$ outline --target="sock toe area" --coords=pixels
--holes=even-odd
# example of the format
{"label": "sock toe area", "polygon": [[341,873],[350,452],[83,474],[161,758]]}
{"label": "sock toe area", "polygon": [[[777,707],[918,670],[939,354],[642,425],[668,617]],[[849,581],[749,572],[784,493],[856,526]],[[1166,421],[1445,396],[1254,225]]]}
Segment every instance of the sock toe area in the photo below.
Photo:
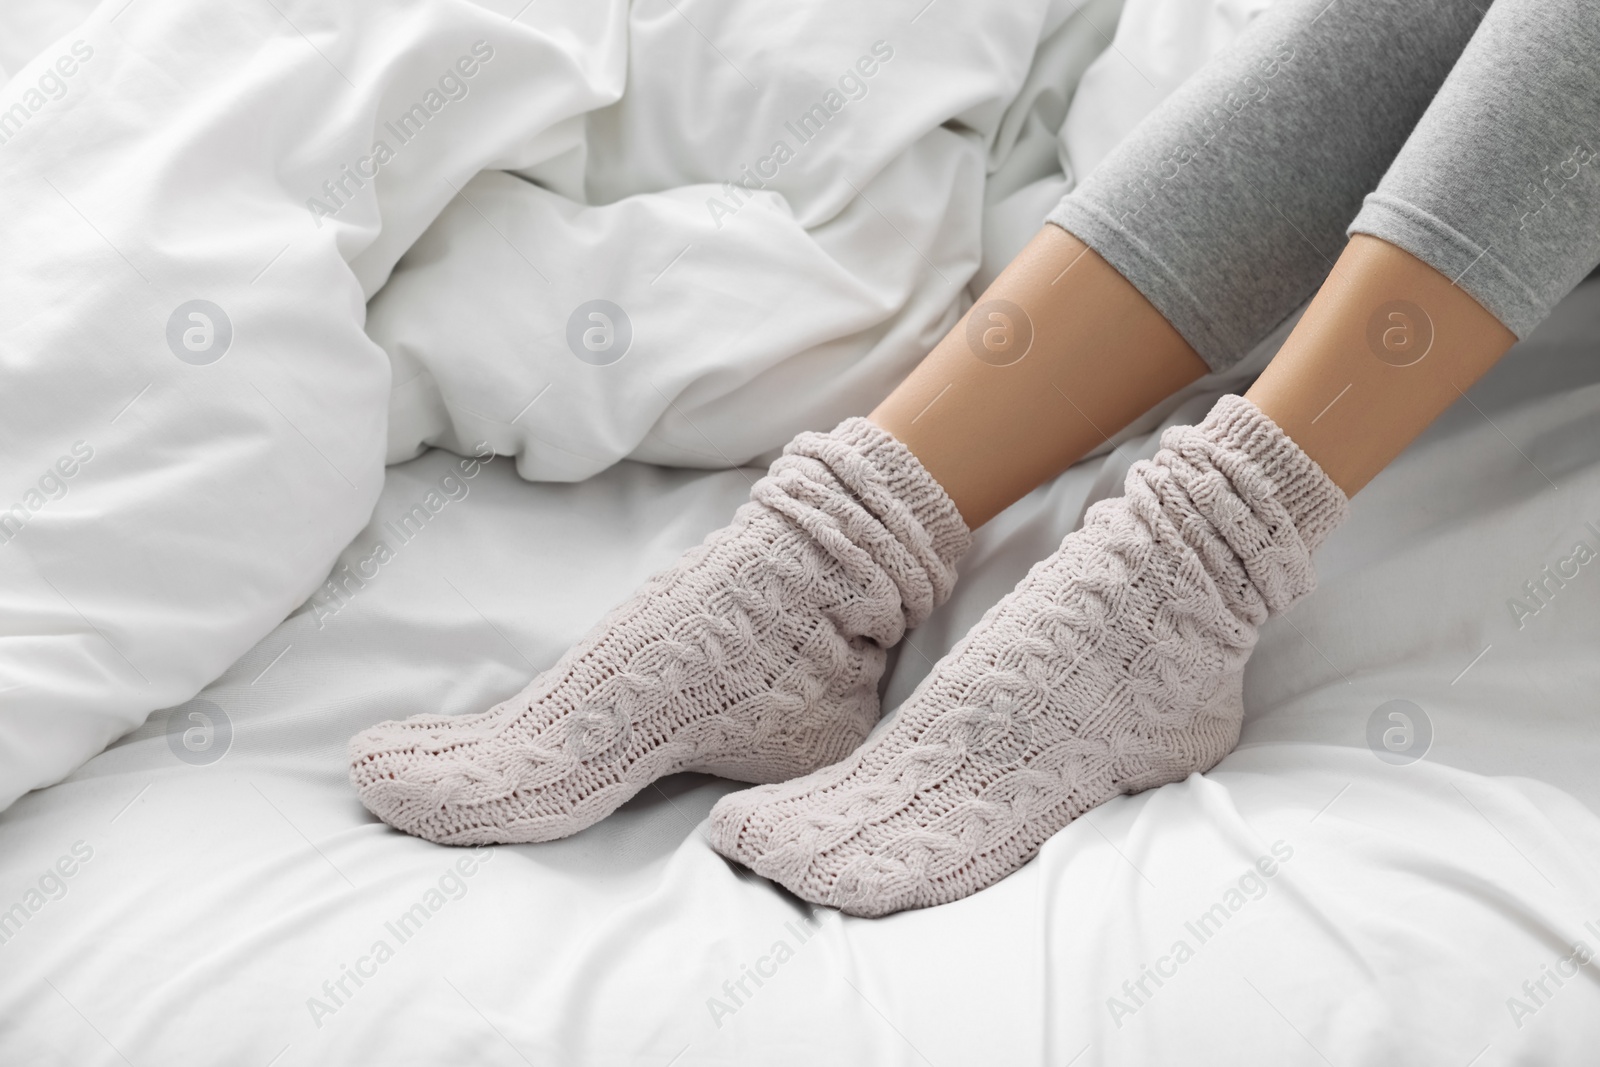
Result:
{"label": "sock toe area", "polygon": [[[350,776],[367,808],[398,829],[435,841],[524,843],[566,836],[589,826],[664,774],[695,770],[750,782],[781,782],[849,756],[877,722],[885,649],[945,598],[970,535],[951,501],[902,444],[864,420],[851,420],[831,434],[803,434],[760,481],[728,527],[713,533],[599,622],[581,642],[517,696],[480,716],[432,716],[381,724],[356,736],[350,744]],[[714,820],[723,853],[748,864],[764,854],[767,826],[752,811]]]}
{"label": "sock toe area", "polygon": [[401,722],[385,722],[354,736],[349,743],[349,776],[363,804],[382,821],[398,829],[435,841],[441,839],[427,815],[443,810],[452,788],[446,761],[440,761],[435,753],[446,740],[443,731],[418,729]]}
{"label": "sock toe area", "polygon": [[762,816],[771,802],[776,786],[759,786],[728,794],[717,801],[709,814],[708,836],[713,849],[725,857],[752,869],[764,853],[772,824]]}

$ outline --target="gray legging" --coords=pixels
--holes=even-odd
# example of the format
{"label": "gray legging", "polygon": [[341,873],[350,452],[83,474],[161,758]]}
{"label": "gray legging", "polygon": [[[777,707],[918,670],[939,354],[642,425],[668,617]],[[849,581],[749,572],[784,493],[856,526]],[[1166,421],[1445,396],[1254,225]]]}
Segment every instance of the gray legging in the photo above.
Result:
{"label": "gray legging", "polygon": [[1167,100],[1047,217],[1091,246],[1141,292],[1216,371],[1237,361],[1313,292],[1333,264],[1347,232],[1374,235],[1411,253],[1450,278],[1518,336],[1525,337],[1600,260],[1600,26],[1598,0],[1495,0],[1484,14],[1481,0],[1283,0]]}

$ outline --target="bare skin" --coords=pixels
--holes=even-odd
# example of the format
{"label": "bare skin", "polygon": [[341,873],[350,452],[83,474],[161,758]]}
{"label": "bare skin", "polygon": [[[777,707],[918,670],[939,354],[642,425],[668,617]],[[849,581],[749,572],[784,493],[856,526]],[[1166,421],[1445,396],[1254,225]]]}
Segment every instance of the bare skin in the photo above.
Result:
{"label": "bare skin", "polygon": [[[949,494],[969,527],[976,529],[1038,485],[1055,476],[1161,400],[1209,372],[1201,358],[1132,285],[1076,237],[1049,224],[1038,233],[943,340],[868,418],[903,442]],[[1021,312],[995,305],[1005,300]]]}
{"label": "bare skin", "polygon": [[[947,336],[869,418],[904,442],[948,493],[970,528],[975,529],[1120,430],[1155,404],[1208,372],[1201,358],[1127,280],[1073,235],[1046,225]],[[1298,443],[1348,496],[1362,488],[1507,351],[1516,338],[1465,292],[1425,263],[1380,239],[1355,235],[1290,337],[1246,396]]]}
{"label": "bare skin", "polygon": [[1357,234],[1350,240],[1334,269],[1279,352],[1246,395],[1315,460],[1348,497],[1358,492],[1501,358],[1517,338],[1452,281],[1409,253],[1376,238]]}

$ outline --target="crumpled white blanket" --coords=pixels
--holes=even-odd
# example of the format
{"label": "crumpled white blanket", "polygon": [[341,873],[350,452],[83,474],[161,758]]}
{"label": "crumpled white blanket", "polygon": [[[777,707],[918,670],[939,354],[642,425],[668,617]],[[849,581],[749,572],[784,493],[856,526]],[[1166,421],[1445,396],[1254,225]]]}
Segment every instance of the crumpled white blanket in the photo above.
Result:
{"label": "crumpled white blanket", "polygon": [[704,56],[697,14],[632,19],[627,90],[618,102],[592,114],[566,154],[519,177],[491,171],[473,180],[413,247],[370,306],[368,330],[395,362],[387,457],[392,464],[438,444],[462,453],[486,440],[531,479],[580,480],[625,457],[677,466],[720,467],[761,458],[803,429],[832,425],[888,392],[1033,234],[1082,166],[1092,166],[1147,110],[1266,3],[1142,3],[1131,9],[1111,62],[1095,65],[1084,106],[1069,110],[1074,88],[1116,24],[1118,0],[1058,0],[996,9],[973,3],[933,4],[867,17],[826,4],[777,27],[764,9],[728,2],[703,8],[720,35],[717,55]]}
{"label": "crumpled white blanket", "polygon": [[678,465],[725,466],[762,457],[799,430],[868,410],[964,309],[970,287],[993,276],[1073,179],[1265,0],[1136,0],[1117,23],[1118,0],[921,1],[865,6],[838,0],[784,10],[727,0],[640,3],[290,2],[220,8],[197,0],[120,0],[39,10],[16,0],[0,6],[0,201],[0,619],[0,806],[65,774],[150,713],[185,701],[303,602],[371,514],[385,466],[431,445],[511,454],[525,478],[579,480],[627,456]]}

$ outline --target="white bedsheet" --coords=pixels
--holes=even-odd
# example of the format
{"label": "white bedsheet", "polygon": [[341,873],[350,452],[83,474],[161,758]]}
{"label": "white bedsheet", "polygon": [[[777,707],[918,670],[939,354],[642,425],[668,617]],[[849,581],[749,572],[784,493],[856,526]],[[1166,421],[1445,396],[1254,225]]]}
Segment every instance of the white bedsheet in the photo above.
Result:
{"label": "white bedsheet", "polygon": [[[750,462],[805,429],[869,410],[965,309],[968,282],[1009,259],[1071,180],[1074,141],[1103,146],[1224,39],[1259,0],[1142,0],[1128,9],[1185,39],[1130,40],[1106,53],[1128,69],[1067,109],[1078,79],[1104,49],[1122,0],[1018,0],[1010,4],[825,1],[775,14],[746,0],[550,3],[546,0],[275,0],[218,12],[207,0],[111,1],[44,12],[28,0],[0,5],[0,202],[0,423],[0,612],[0,805],[59,778],[161,707],[189,698],[305,600],[372,511],[388,460],[410,459],[429,443],[469,452],[485,442],[531,479],[578,481],[625,457],[699,468]],[[1132,71],[1145,88],[1118,96]]]}
{"label": "white bedsheet", "polygon": [[[394,556],[345,602],[297,613],[203,694],[232,728],[225,755],[204,766],[177,757],[193,705],[152,721],[55,787],[26,796],[0,818],[0,907],[9,907],[65,856],[75,874],[0,946],[0,1063],[11,1064],[792,1064],[1478,1064],[1588,1062],[1600,1037],[1600,981],[1573,953],[1600,948],[1600,789],[1595,785],[1600,569],[1587,564],[1519,628],[1507,601],[1600,525],[1600,286],[1588,285],[1364,493],[1323,554],[1320,592],[1267,629],[1247,674],[1244,741],[1212,774],[1103,806],[1050,841],[1038,859],[1000,885],[954,905],[872,921],[818,912],[716,857],[701,835],[707,809],[731,784],[689,775],[668,779],[589,831],[557,844],[498,848],[467,877],[449,874],[464,855],[391,832],[365,815],[344,777],[344,740],[367,722],[427,710],[474,711],[510,694],[644,576],[724,520],[746,491],[748,471],[673,472],[627,463],[581,485],[527,484],[496,459],[408,543],[386,526],[458,465],[443,451],[392,469],[374,520],[344,558],[357,564],[382,537]],[[1073,470],[982,530],[955,598],[909,640],[889,687],[899,694],[1154,441],[1148,434]],[[1406,767],[1381,761],[1365,743],[1370,714],[1392,699],[1411,700],[1432,722],[1432,749]],[[416,904],[438,906],[401,941],[391,925]],[[1198,395],[1171,417],[1189,418],[1207,399]]]}
{"label": "white bedsheet", "polygon": [[[1267,630],[1248,673],[1242,746],[1210,775],[1105,805],[1058,836],[1019,874],[962,903],[870,922],[817,912],[720,860],[704,843],[701,820],[730,783],[680,775],[568,842],[493,850],[487,861],[398,835],[369,820],[343,777],[344,741],[367,723],[437,709],[470,713],[512,693],[646,575],[728,518],[754,472],[688,473],[626,463],[578,485],[527,484],[503,457],[443,488],[441,512],[405,542],[388,527],[460,463],[441,451],[389,470],[372,522],[342,555],[343,601],[320,597],[272,631],[192,703],[156,717],[67,778],[0,813],[0,1065],[592,1064],[1207,1064],[1570,1063],[1591,1061],[1600,1033],[1598,966],[1577,963],[1600,944],[1600,785],[1595,782],[1600,573],[1572,549],[1600,546],[1600,290],[1589,285],[1369,489],[1320,557],[1320,592]],[[1092,164],[1131,122],[1259,4],[1131,0],[1110,52],[1058,36],[1040,70],[1088,72],[1059,137],[1047,78],[1030,76],[996,133],[976,281],[992,276],[1080,167]],[[982,530],[955,597],[904,645],[889,684],[891,703],[1155,442],[1146,424],[1115,453],[1086,461]],[[80,14],[18,0],[1,6],[0,67],[14,74]],[[1426,758],[1397,767],[1367,747],[1373,713],[1394,699],[1410,701],[1432,727]],[[1169,422],[1197,418],[1221,383],[1207,382],[1160,413]],[[382,538],[393,554],[350,581]],[[278,428],[311,471],[324,462]],[[172,87],[138,79],[123,87],[157,95]]]}

